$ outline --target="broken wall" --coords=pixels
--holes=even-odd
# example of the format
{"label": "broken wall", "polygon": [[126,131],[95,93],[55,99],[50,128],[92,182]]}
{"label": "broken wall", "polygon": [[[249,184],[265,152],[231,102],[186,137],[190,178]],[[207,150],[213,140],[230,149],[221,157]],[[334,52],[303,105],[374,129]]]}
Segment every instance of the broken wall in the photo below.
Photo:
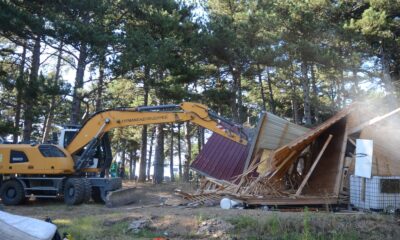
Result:
{"label": "broken wall", "polygon": [[319,152],[329,135],[331,134],[332,138],[310,177],[306,186],[303,191],[304,195],[322,196],[333,195],[337,195],[339,187],[338,176],[341,176],[343,166],[341,161],[342,155],[341,150],[345,136],[346,118],[344,118],[333,125],[317,138],[314,143],[311,159],[316,159]]}

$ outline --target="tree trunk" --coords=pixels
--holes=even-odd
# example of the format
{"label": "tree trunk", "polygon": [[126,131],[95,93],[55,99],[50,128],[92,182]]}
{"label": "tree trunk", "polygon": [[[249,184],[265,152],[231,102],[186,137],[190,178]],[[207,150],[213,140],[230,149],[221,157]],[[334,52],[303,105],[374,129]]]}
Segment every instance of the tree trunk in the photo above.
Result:
{"label": "tree trunk", "polygon": [[175,182],[174,169],[174,164],[173,160],[174,156],[174,131],[173,127],[174,128],[173,124],[171,124],[171,128],[170,130],[171,134],[170,141],[170,174],[171,182]]}
{"label": "tree trunk", "polygon": [[[233,90],[234,90],[235,98],[234,105],[236,113],[234,114],[235,116],[235,121],[238,123],[243,123],[245,120],[245,118],[243,110],[242,91],[241,78],[241,71],[238,69],[234,68],[233,67],[231,71],[232,73],[234,87]],[[236,102],[237,100],[237,104]]]}
{"label": "tree trunk", "polygon": [[260,87],[260,93],[262,101],[262,110],[265,111],[266,111],[266,101],[265,92],[262,79],[262,70],[259,64],[257,64],[257,71],[258,79]]}
{"label": "tree trunk", "polygon": [[137,157],[136,148],[133,152],[133,167],[132,172],[133,170],[133,176],[132,180],[135,180],[136,176],[136,169]]}
{"label": "tree trunk", "polygon": [[179,180],[182,181],[182,166],[181,149],[181,124],[178,124],[178,133],[177,138],[178,150],[179,172]]}
{"label": "tree trunk", "polygon": [[80,92],[82,91],[84,83],[84,74],[86,66],[87,51],[87,47],[86,43],[81,43],[77,68],[75,79],[75,83],[73,93],[72,105],[71,114],[71,118],[70,120],[71,124],[79,124],[81,115],[81,105],[82,97]]}
{"label": "tree trunk", "polygon": [[197,132],[198,148],[198,154],[199,154],[202,148],[203,143],[202,142],[202,137],[201,135],[202,131],[202,127],[198,126],[197,128]]}
{"label": "tree trunk", "polygon": [[130,180],[134,180],[135,179],[136,167],[136,149],[132,149],[134,150],[130,151],[129,157],[130,161],[129,174],[129,178]]}
{"label": "tree trunk", "polygon": [[191,162],[192,157],[192,153],[191,134],[191,128],[189,124],[190,123],[186,123],[186,133],[185,135],[187,147],[187,154],[185,155],[184,172],[184,181],[188,182],[189,180],[189,166]]}
{"label": "tree trunk", "polygon": [[[50,132],[54,117],[54,110],[56,103],[56,95],[54,92],[51,97],[51,101],[49,111],[47,115],[47,121],[45,122],[45,126],[42,141],[42,143],[45,143],[48,138]],[[60,75],[62,59],[62,54],[63,42],[61,41],[60,45],[59,49],[60,48],[57,60],[55,78],[54,76],[53,86],[55,89],[58,85],[58,83]]]}
{"label": "tree trunk", "polygon": [[233,80],[232,91],[234,97],[233,98],[231,101],[232,117],[235,122],[240,123],[239,107],[239,103],[238,99],[239,95],[238,96],[239,88],[239,82],[238,73],[237,69],[231,66],[229,67],[232,75]]}
{"label": "tree trunk", "polygon": [[272,87],[272,82],[271,80],[269,70],[267,66],[267,81],[269,93],[269,100],[270,110],[274,115],[276,112],[276,106],[274,98],[274,95]]}
{"label": "tree trunk", "polygon": [[340,79],[338,81],[339,93],[340,97],[338,97],[338,107],[339,109],[345,106],[346,98],[345,88],[344,77],[344,71],[340,71]]}
{"label": "tree trunk", "polygon": [[308,67],[306,62],[301,63],[302,79],[303,96],[304,108],[304,118],[305,124],[306,126],[310,126],[312,125],[311,118],[311,110],[310,91],[308,73]]}
{"label": "tree trunk", "polygon": [[[141,157],[139,163],[139,174],[138,181],[141,182],[145,182],[146,180],[146,164],[147,156],[146,158],[147,150],[147,127],[145,124],[142,128],[142,135],[141,142],[142,140],[141,149]],[[146,65],[145,67],[145,77],[143,82],[144,86],[144,99],[143,103],[146,107],[148,104],[149,90],[148,81],[149,83],[150,74],[150,70]]]}
{"label": "tree trunk", "polygon": [[310,66],[311,70],[311,79],[313,94],[313,115],[315,115],[311,118],[315,120],[315,123],[319,123],[320,122],[319,113],[319,104],[318,91],[315,74],[314,64],[313,64]]}
{"label": "tree trunk", "polygon": [[153,127],[151,133],[150,146],[148,155],[147,168],[147,178],[149,182],[150,178],[150,172],[151,166],[152,160],[151,162],[153,149],[153,144],[155,136],[156,129],[157,128]]}
{"label": "tree trunk", "polygon": [[117,171],[122,173],[118,176],[122,178],[124,177],[126,158],[126,145],[124,140],[124,144],[121,145],[123,146],[121,160],[121,164],[122,171],[120,171],[121,169],[117,169],[119,170]]}
{"label": "tree trunk", "polygon": [[292,112],[293,120],[295,124],[299,124],[300,123],[299,119],[298,110],[298,103],[296,95],[296,90],[295,81],[294,83],[295,76],[293,64],[291,64],[291,74],[292,78],[290,81],[291,96],[292,108]]}
{"label": "tree trunk", "polygon": [[130,151],[129,154],[129,180],[133,180],[133,176],[134,178],[133,173],[133,151]]}
{"label": "tree trunk", "polygon": [[96,101],[96,112],[102,110],[102,99],[104,80],[104,72],[106,61],[105,55],[102,53],[100,57],[99,68],[99,75],[97,92]]}
{"label": "tree trunk", "polygon": [[32,59],[30,76],[24,101],[25,101],[24,120],[23,138],[23,142],[28,143],[30,142],[30,138],[32,130],[33,120],[33,108],[35,104],[37,96],[36,87],[38,79],[40,63],[40,47],[41,49],[40,41],[41,37],[37,35],[35,42],[32,54]]}
{"label": "tree trunk", "polygon": [[153,180],[154,184],[159,184],[163,182],[164,174],[164,129],[163,131],[164,124],[160,124],[156,126],[157,132],[157,136],[156,143],[155,156],[154,163],[155,161],[154,168],[154,178]]}
{"label": "tree trunk", "polygon": [[239,119],[238,123],[240,124],[246,121],[246,119],[245,114],[243,109],[242,92],[241,78],[241,74],[240,72],[236,73],[238,74],[237,78],[238,90],[237,96],[238,102],[238,115]]}
{"label": "tree trunk", "polygon": [[23,90],[25,83],[24,71],[25,71],[26,56],[27,44],[25,39],[22,48],[23,46],[23,49],[21,57],[21,62],[19,68],[19,75],[16,82],[16,87],[17,93],[16,100],[15,115],[14,128],[15,132],[13,134],[13,142],[14,144],[18,142],[18,138],[20,129],[20,124],[21,114],[22,102]]}
{"label": "tree trunk", "polygon": [[387,99],[390,106],[392,109],[398,108],[399,104],[397,100],[397,93],[392,81],[390,73],[391,69],[390,68],[390,60],[388,56],[386,55],[388,54],[385,48],[385,42],[383,39],[381,42],[381,54],[382,74],[382,81],[384,85],[385,90],[387,94]]}

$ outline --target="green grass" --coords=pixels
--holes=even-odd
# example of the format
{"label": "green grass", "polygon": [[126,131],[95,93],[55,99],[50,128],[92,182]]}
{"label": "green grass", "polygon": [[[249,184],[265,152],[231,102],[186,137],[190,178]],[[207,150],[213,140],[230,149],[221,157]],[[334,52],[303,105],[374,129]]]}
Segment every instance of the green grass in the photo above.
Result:
{"label": "green grass", "polygon": [[196,220],[197,224],[199,224],[204,221],[208,219],[208,217],[203,213],[198,213],[200,214],[196,215]]}
{"label": "green grass", "polygon": [[[304,213],[297,217],[284,218],[276,213],[263,217],[239,216],[232,218],[226,220],[235,226],[234,230],[231,232],[231,236],[240,239],[270,239],[305,240],[319,240],[330,239],[335,240],[360,239],[359,234],[350,227],[345,225],[345,229],[335,229],[335,219],[329,215],[325,216],[320,216],[314,219],[314,215],[305,209]],[[325,225],[328,227],[320,227]]]}
{"label": "green grass", "polygon": [[[170,237],[182,239],[207,239],[208,236],[199,235],[196,231],[196,226],[202,222],[211,218],[220,217],[224,220],[231,223],[235,227],[227,233],[227,235],[239,239],[270,239],[305,240],[314,240],[330,239],[334,240],[361,239],[396,239],[399,233],[398,226],[396,220],[384,215],[373,214],[351,215],[341,215],[330,213],[319,213],[311,212],[306,209],[303,213],[285,213],[275,212],[261,213],[256,215],[249,215],[244,211],[238,215],[214,216],[206,210],[193,214],[194,221],[194,225],[191,230],[185,233],[181,232],[180,235],[171,235]],[[93,209],[88,209],[87,216],[81,217],[70,214],[66,218],[54,219],[54,223],[58,226],[60,234],[64,232],[70,233],[74,240],[83,240],[106,239],[110,240],[117,239],[125,240],[130,239],[151,239],[157,237],[163,237],[164,231],[151,226],[136,233],[126,231],[132,219],[123,212],[103,213],[90,215]],[[172,230],[175,226],[171,226],[171,231],[167,227],[169,234],[176,234]],[[162,222],[160,217],[153,221],[160,220]],[[71,209],[72,212],[77,209]]]}
{"label": "green grass", "polygon": [[66,232],[72,235],[73,239],[76,240],[80,239],[85,240],[108,239],[133,239],[124,233],[128,226],[128,222],[118,222],[110,226],[103,226],[103,220],[93,216],[88,216],[83,218],[71,219],[58,219],[53,221],[59,228],[60,235]]}
{"label": "green grass", "polygon": [[[150,229],[144,229],[136,233],[131,232],[127,231],[129,223],[126,219],[119,222],[117,221],[110,225],[103,225],[104,219],[98,216],[87,216],[87,217],[71,219],[57,219],[52,222],[58,226],[58,230],[61,235],[66,232],[72,236],[73,240],[91,240],[104,239],[115,240],[119,239],[123,240],[132,239],[151,239],[157,237],[163,236],[162,233],[155,232]],[[107,217],[111,217],[108,214]]]}

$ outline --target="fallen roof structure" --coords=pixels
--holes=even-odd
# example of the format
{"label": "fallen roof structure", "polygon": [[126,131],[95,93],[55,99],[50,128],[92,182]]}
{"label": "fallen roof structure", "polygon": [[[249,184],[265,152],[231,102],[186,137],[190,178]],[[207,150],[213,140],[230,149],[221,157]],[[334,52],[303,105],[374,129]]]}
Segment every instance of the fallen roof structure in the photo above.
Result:
{"label": "fallen roof structure", "polygon": [[264,203],[276,205],[305,204],[331,204],[337,202],[340,183],[340,174],[342,167],[342,163],[340,157],[342,151],[346,125],[346,117],[351,111],[351,107],[340,112],[318,127],[273,152],[268,159],[270,168],[255,179],[251,179],[248,184],[244,183],[240,188],[239,194],[245,196],[259,196],[255,199],[251,198],[246,199],[253,204],[259,204]]}
{"label": "fallen roof structure", "polygon": [[[212,135],[204,146],[202,150],[191,165],[192,169],[207,177],[234,182],[238,177],[243,174],[244,170],[249,168],[249,164],[254,157],[259,160],[261,156],[267,157],[270,151],[289,142],[308,131],[308,129],[290,122],[271,113],[262,113],[255,129],[246,131],[249,136],[250,140],[247,146],[242,145],[216,134]],[[235,131],[235,129],[230,130]]]}
{"label": "fallen roof structure", "polygon": [[[317,205],[349,203],[349,181],[350,175],[354,174],[355,154],[355,140],[359,138],[372,139],[374,144],[372,176],[400,176],[400,156],[397,149],[400,144],[400,108],[394,109],[381,102],[376,103],[355,103],[344,109],[317,127],[309,131],[297,125],[288,125],[277,130],[276,125],[270,126],[263,121],[258,125],[255,138],[251,141],[246,159],[242,155],[240,161],[242,172],[228,188],[221,187],[218,193],[250,204],[271,205]],[[222,163],[229,166],[230,162],[227,157]],[[275,147],[277,149],[262,149],[266,146]],[[266,114],[266,119],[272,119],[271,115]],[[289,138],[281,137],[288,133]],[[289,132],[291,126],[295,130]],[[232,151],[232,149],[225,149],[225,151]],[[214,161],[220,161],[215,157]]]}

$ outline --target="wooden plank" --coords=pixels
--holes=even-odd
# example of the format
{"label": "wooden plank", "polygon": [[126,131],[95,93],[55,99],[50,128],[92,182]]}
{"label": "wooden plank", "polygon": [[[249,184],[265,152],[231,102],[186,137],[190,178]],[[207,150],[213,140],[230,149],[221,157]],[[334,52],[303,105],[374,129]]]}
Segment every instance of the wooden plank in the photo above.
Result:
{"label": "wooden plank", "polygon": [[[269,179],[272,179],[280,170],[284,165],[294,157],[297,152],[296,150],[292,150],[292,151],[289,156],[285,158],[272,174],[273,175],[269,176]],[[272,154],[271,156],[273,156]]]}
{"label": "wooden plank", "polygon": [[261,123],[259,124],[258,124],[254,138],[254,139],[251,143],[251,147],[250,147],[248,155],[246,159],[244,167],[243,172],[245,172],[249,166],[251,161],[254,154],[255,148],[257,146],[262,130],[267,122],[267,114],[264,112],[261,117],[260,119]]}
{"label": "wooden plank", "polygon": [[299,196],[301,193],[304,187],[308,180],[315,168],[322,156],[331,140],[333,136],[330,134],[324,144],[322,148],[314,162],[307,174],[303,180],[300,186],[296,192],[295,196]]}
{"label": "wooden plank", "polygon": [[[339,195],[339,193],[343,183],[342,182],[342,176],[344,165],[345,158],[346,152],[347,143],[348,139],[351,139],[348,136],[347,127],[346,127],[344,131],[344,137],[340,154],[340,160],[338,168],[338,173],[336,178],[335,187],[335,195]],[[346,120],[346,124],[347,126],[347,121]]]}
{"label": "wooden plank", "polygon": [[[261,122],[258,124],[254,138],[255,139],[251,141],[251,145],[245,163],[242,174],[246,172],[248,170],[251,160],[255,161],[255,159],[253,159],[254,152],[257,145],[259,141],[260,136],[263,128],[267,121],[267,115],[264,111],[264,113],[262,113],[260,120]],[[235,188],[235,193],[239,192],[240,189],[243,184],[244,184],[245,180],[245,176],[243,174],[238,184],[236,190]]]}
{"label": "wooden plank", "polygon": [[333,204],[337,204],[339,200],[337,197],[329,197],[325,198],[317,197],[309,197],[292,199],[287,197],[277,198],[259,198],[253,197],[255,198],[251,198],[243,200],[246,203],[250,205],[316,205]]}
{"label": "wooden plank", "polygon": [[[255,186],[259,183],[259,181],[266,177],[268,177],[268,174],[271,172],[265,172],[264,174],[260,175],[253,181],[252,181],[248,187],[244,192],[245,194],[249,192],[251,190],[253,190]],[[275,174],[279,168],[283,166],[283,164],[289,160],[296,152],[297,151],[293,151],[278,168],[274,171],[272,176],[275,175]],[[235,193],[238,193],[239,189],[240,188],[238,188]],[[270,156],[271,157],[273,156],[273,152]],[[271,178],[270,176],[269,179]],[[244,179],[243,177],[242,179]]]}
{"label": "wooden plank", "polygon": [[356,146],[356,144],[354,140],[352,138],[348,137],[348,141],[353,145]]}

